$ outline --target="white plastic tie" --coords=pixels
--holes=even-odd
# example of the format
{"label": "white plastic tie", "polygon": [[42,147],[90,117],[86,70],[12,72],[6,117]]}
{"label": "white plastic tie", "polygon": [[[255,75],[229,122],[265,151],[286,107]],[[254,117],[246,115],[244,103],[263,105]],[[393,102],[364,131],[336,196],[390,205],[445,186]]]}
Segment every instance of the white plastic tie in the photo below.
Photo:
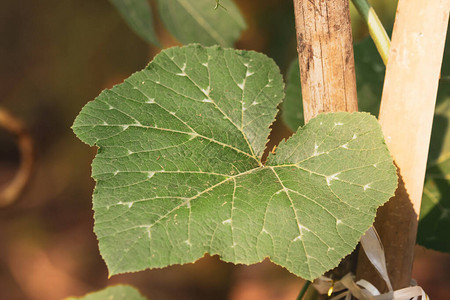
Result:
{"label": "white plastic tie", "polygon": [[352,296],[361,300],[405,300],[409,299],[418,300],[420,296],[422,300],[431,300],[420,286],[417,286],[416,282],[412,279],[410,287],[405,288],[394,291],[387,272],[384,250],[380,239],[375,229],[371,226],[361,239],[361,244],[368,258],[385,282],[389,291],[383,294],[372,284],[366,280],[362,279],[355,283],[355,276],[351,273],[346,274],[344,277],[337,281],[333,281],[332,279],[322,276],[315,280],[313,284],[317,291],[321,294],[327,294],[332,287],[332,293],[341,292],[330,300],[339,300],[345,298],[345,300],[350,300]]}

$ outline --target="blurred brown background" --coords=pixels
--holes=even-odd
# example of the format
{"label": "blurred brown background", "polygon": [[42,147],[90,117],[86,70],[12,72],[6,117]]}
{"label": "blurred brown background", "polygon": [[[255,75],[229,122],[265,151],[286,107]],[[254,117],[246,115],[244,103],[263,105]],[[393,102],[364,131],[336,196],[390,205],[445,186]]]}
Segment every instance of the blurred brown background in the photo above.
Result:
{"label": "blurred brown background", "polygon": [[[295,299],[303,281],[281,268],[268,262],[250,266],[235,266],[221,262],[216,257],[207,257],[193,264],[118,276],[108,279],[107,270],[98,252],[96,238],[93,232],[93,213],[91,209],[91,196],[94,183],[90,176],[90,162],[96,152],[76,139],[70,128],[71,124],[83,105],[97,96],[101,90],[121,81],[132,73],[143,68],[160,49],[148,46],[130,30],[107,0],[24,0],[1,1],[0,18],[0,106],[10,111],[28,126],[36,146],[36,171],[25,193],[17,204],[0,210],[0,300],[31,299],[61,299],[68,296],[79,296],[115,283],[131,283],[150,299],[231,299],[236,300]],[[275,59],[284,73],[289,63],[296,56],[292,0],[240,0],[235,1],[244,13],[248,26],[236,47],[264,52]],[[433,300],[450,298],[450,256],[417,247],[414,276]],[[19,153],[11,136],[0,129],[0,189],[13,177],[19,163]],[[376,7],[387,27],[392,26],[396,1],[378,0]],[[354,34],[356,39],[363,37],[367,31],[360,20],[354,19]],[[158,25],[159,33],[165,47],[175,45],[175,41]],[[274,139],[280,139],[290,133],[277,121]]]}

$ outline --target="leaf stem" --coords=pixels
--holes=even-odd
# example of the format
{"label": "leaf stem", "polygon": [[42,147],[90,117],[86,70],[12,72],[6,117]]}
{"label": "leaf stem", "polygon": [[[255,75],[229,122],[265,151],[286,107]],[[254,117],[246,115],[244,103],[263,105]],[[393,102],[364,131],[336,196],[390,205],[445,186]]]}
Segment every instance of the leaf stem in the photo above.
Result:
{"label": "leaf stem", "polygon": [[352,2],[355,7],[366,22],[368,27],[370,36],[371,36],[382,59],[386,66],[388,61],[388,56],[390,45],[390,40],[388,35],[376,13],[372,6],[368,2],[367,0],[352,0]]}
{"label": "leaf stem", "polygon": [[216,10],[220,7],[224,9],[225,11],[227,10],[220,2],[220,0],[215,0],[216,2],[216,4],[214,8]]}
{"label": "leaf stem", "polygon": [[302,300],[306,293],[311,283],[311,281],[306,281],[303,286],[297,298],[297,300]]}

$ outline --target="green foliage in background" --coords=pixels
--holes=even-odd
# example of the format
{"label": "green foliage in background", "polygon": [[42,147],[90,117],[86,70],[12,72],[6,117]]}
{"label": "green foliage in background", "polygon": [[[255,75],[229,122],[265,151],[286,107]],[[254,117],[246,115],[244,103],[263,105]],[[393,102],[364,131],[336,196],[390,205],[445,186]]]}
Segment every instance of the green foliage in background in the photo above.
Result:
{"label": "green foliage in background", "polygon": [[419,225],[418,237],[417,238],[418,243],[426,247],[440,251],[450,252],[450,236],[449,232],[450,226],[450,31],[448,29],[441,73],[441,78],[438,93],[435,114],[433,124],[427,169]]}
{"label": "green foliage in background", "polygon": [[301,81],[299,67],[299,62],[297,56],[292,62],[287,72],[286,79],[286,87],[285,89],[286,93],[284,101],[282,103],[282,119],[285,125],[292,131],[296,131],[299,126],[304,126],[303,105],[301,97],[302,93],[301,88]]}
{"label": "green foliage in background", "polygon": [[428,163],[423,196],[419,224],[418,236],[417,239],[418,243],[426,247],[440,251],[450,252],[450,236],[449,232],[450,224],[450,123],[450,82],[441,81],[439,89],[435,115],[434,118]]}
{"label": "green foliage in background", "polygon": [[[215,9],[215,2],[211,0],[158,0],[158,9],[160,17],[169,32],[179,41],[184,44],[193,43],[200,43],[204,45],[209,46],[217,44],[223,46],[231,47],[239,37],[241,33],[246,27],[245,21],[234,3],[230,0],[221,0],[220,6]],[[150,43],[159,46],[159,42],[153,28],[153,17],[151,11],[151,7],[147,0],[110,0],[115,6],[132,29],[145,40]]]}
{"label": "green foliage in background", "polygon": [[248,264],[259,262],[267,257],[297,275],[312,280],[338,264],[340,260],[354,249],[362,235],[373,222],[377,208],[392,196],[397,185],[396,173],[377,120],[366,113],[346,113],[322,114],[312,120],[286,142],[281,143],[275,154],[271,154],[264,165],[261,160],[271,125],[277,112],[276,108],[283,97],[283,82],[277,66],[272,60],[259,53],[194,45],[163,50],[145,69],[134,74],[123,83],[103,92],[98,98],[85,106],[72,127],[78,137],[85,142],[99,147],[93,166],[93,176],[97,183],[94,194],[95,228],[102,254],[112,275],[120,273],[193,262],[207,253],[219,255],[225,261]]}
{"label": "green foliage in background", "polygon": [[160,46],[160,44],[154,29],[153,23],[153,17],[151,7],[146,0],[109,0],[117,9],[128,24],[133,30],[137,34],[147,42],[156,46]]}
{"label": "green foliage in background", "polygon": [[245,22],[237,8],[231,0],[221,0],[221,4],[226,10],[222,8],[214,9],[212,0],[158,0],[160,16],[169,32],[183,44],[193,43],[193,42],[208,46],[217,44],[223,46],[231,47],[239,37],[241,33],[246,27]]}

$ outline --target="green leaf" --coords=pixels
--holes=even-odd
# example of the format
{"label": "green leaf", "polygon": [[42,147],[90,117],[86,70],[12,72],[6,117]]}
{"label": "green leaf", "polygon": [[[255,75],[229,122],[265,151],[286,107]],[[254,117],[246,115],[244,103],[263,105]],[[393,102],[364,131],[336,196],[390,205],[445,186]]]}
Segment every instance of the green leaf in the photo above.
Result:
{"label": "green leaf", "polygon": [[299,62],[296,57],[292,62],[288,70],[287,74],[286,95],[285,99],[282,103],[282,118],[284,122],[291,130],[295,131],[299,127],[304,125],[303,109],[302,96],[301,85],[301,81],[299,67]]}
{"label": "green leaf", "polygon": [[137,34],[148,43],[160,46],[160,44],[156,35],[153,24],[153,17],[152,13],[151,8],[147,0],[109,0],[117,9],[120,13],[124,19],[133,30]]}
{"label": "green leaf", "polygon": [[130,286],[124,285],[119,285],[115,286],[108,287],[100,291],[95,292],[91,293],[79,298],[73,297],[65,299],[67,300],[106,300],[104,299],[111,300],[146,300],[146,298],[141,295],[136,289]]}
{"label": "green leaf", "polygon": [[283,81],[278,69],[272,60],[259,53],[193,45],[161,51],[145,70],[135,73],[122,84],[101,93],[99,97],[85,106],[72,127],[83,142],[100,147],[91,170],[97,185],[94,193],[95,227],[101,253],[112,274],[193,262],[207,253],[220,255],[224,261],[247,264],[256,263],[267,257],[297,275],[312,280],[337,265],[342,258],[353,250],[360,237],[373,222],[377,207],[392,197],[397,184],[396,173],[376,118],[364,113],[346,113],[324,114],[313,119],[290,139],[279,146],[275,155],[270,155],[265,166],[261,162],[270,126],[277,112],[276,108],[283,96]]}
{"label": "green leaf", "polygon": [[231,47],[239,37],[241,32],[247,27],[238,9],[231,0],[221,0],[220,4],[227,9],[214,9],[215,4],[213,0],[158,0],[159,11],[162,20],[169,31],[173,36],[183,44],[194,43],[200,43],[207,46],[218,44],[222,46],[226,46]]}
{"label": "green leaf", "polygon": [[[368,38],[354,45],[355,66],[357,89],[359,110],[371,113],[376,116],[378,115],[381,98],[385,72],[385,68],[383,63],[372,40]],[[283,102],[282,113],[282,117],[284,122],[290,129],[294,131],[300,126],[304,125],[299,66],[298,60],[296,57],[289,68],[287,79],[286,94],[286,98]]]}
{"label": "green leaf", "polygon": [[440,251],[450,252],[450,237],[449,233],[450,227],[450,128],[450,82],[441,81],[438,93],[437,103],[433,125],[428,163],[421,209],[418,232],[417,242],[425,247]]}
{"label": "green leaf", "polygon": [[355,68],[359,111],[370,112],[373,116],[378,116],[381,100],[385,74],[385,66],[371,38],[366,39],[354,45]]}

